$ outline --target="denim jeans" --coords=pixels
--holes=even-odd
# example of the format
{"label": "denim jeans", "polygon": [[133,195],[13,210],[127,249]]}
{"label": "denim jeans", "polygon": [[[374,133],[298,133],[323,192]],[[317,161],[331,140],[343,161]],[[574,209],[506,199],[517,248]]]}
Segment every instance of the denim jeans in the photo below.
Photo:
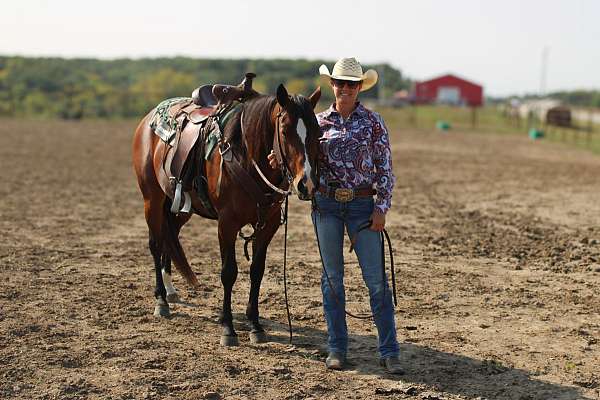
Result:
{"label": "denim jeans", "polygon": [[[323,196],[318,192],[315,196],[315,208],[312,214],[312,219],[317,231],[323,263],[328,274],[322,273],[321,284],[324,312],[328,330],[328,347],[330,352],[347,353],[348,337],[345,310],[344,271],[343,246],[345,227],[350,238],[354,237],[358,229],[369,220],[374,208],[373,198],[356,198],[349,202],[343,203]],[[357,234],[354,249],[359,261],[363,279],[369,291],[371,311],[375,316],[374,320],[378,333],[378,350],[382,358],[398,355],[399,349],[396,334],[391,292],[382,271],[381,242],[380,234],[369,229],[364,229]]]}

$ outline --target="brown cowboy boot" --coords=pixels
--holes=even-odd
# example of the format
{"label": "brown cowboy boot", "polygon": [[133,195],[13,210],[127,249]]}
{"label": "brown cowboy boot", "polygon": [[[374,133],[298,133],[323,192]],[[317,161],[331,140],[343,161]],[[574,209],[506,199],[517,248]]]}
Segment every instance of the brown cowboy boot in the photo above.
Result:
{"label": "brown cowboy boot", "polygon": [[400,360],[398,356],[392,356],[380,359],[380,365],[385,368],[386,371],[391,374],[400,375],[402,375],[406,372],[402,369]]}
{"label": "brown cowboy boot", "polygon": [[343,354],[335,352],[331,352],[328,355],[327,359],[326,357],[326,365],[327,369],[338,370],[342,370],[346,361],[346,357]]}

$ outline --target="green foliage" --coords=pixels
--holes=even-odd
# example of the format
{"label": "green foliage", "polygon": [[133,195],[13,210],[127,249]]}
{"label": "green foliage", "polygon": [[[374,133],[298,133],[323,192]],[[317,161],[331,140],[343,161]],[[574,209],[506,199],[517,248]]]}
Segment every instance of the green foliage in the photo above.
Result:
{"label": "green foliage", "polygon": [[[143,115],[162,100],[171,97],[189,96],[195,87],[208,83],[238,84],[246,72],[255,72],[258,76],[254,83],[254,88],[261,92],[274,94],[278,85],[284,83],[290,93],[309,95],[318,86],[323,84],[318,75],[318,66],[323,63],[331,67],[334,62],[329,60],[249,59],[195,59],[183,57],[132,60],[128,59],[107,60],[87,59],[33,58],[0,56],[0,115],[13,116],[57,117],[66,119],[136,117]],[[384,86],[361,94],[361,99],[376,98],[380,89],[386,97],[398,90],[408,88],[410,82],[404,79],[401,72],[384,63],[377,66],[364,65],[365,68],[376,68],[383,76]],[[331,90],[323,87],[322,102],[327,103],[334,99]]]}

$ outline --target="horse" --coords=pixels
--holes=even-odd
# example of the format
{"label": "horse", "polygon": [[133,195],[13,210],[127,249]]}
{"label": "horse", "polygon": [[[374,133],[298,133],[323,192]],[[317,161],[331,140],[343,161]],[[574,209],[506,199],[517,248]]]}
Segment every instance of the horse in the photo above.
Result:
{"label": "horse", "polygon": [[[226,346],[237,346],[239,342],[232,320],[231,298],[238,271],[235,253],[236,238],[241,229],[250,223],[254,228],[250,273],[251,283],[246,315],[250,325],[250,340],[254,343],[267,342],[267,335],[259,320],[258,302],[260,286],[264,273],[267,247],[281,224],[281,205],[286,195],[293,191],[302,200],[309,200],[317,185],[317,159],[320,131],[314,110],[321,94],[319,87],[307,98],[301,95],[290,96],[283,85],[279,85],[275,96],[256,93],[241,103],[241,111],[227,121],[223,129],[223,136],[227,141],[204,162],[202,173],[206,180],[208,196],[216,214],[221,261],[220,276],[223,288],[222,309],[219,320],[222,330],[220,344]],[[180,230],[194,214],[210,218],[209,211],[195,193],[191,194],[192,212],[175,214],[170,211],[172,200],[159,185],[159,173],[162,166],[159,148],[160,139],[153,131],[150,122],[152,111],[141,120],[136,129],[133,140],[133,164],[139,188],[143,196],[145,216],[149,231],[149,247],[155,266],[155,316],[170,317],[169,303],[180,301],[171,279],[171,260],[191,287],[197,287],[199,283],[188,262],[179,240]],[[243,184],[244,180],[249,181],[271,201],[267,204],[257,205],[256,195]],[[267,156],[272,150],[276,153],[281,169],[270,168]],[[223,163],[227,158],[239,161],[234,168],[224,168]],[[247,179],[236,176],[235,168]]]}

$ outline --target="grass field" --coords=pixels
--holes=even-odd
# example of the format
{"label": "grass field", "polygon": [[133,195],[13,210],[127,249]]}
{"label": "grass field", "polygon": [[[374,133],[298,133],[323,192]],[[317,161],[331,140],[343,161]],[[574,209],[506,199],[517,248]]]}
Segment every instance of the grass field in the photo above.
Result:
{"label": "grass field", "polygon": [[[436,124],[440,121],[444,121],[450,124],[449,132],[456,130],[464,132],[472,132],[498,134],[527,135],[529,131],[526,120],[519,124],[506,118],[494,107],[484,107],[477,110],[474,117],[472,109],[464,107],[436,106],[420,106],[399,108],[383,107],[374,107],[381,114],[390,130],[408,129],[429,132],[436,130]],[[566,128],[550,127],[543,127],[545,134],[543,141],[557,142],[587,150],[600,155],[600,127],[596,125],[592,129],[591,134],[584,130],[578,130]]]}

